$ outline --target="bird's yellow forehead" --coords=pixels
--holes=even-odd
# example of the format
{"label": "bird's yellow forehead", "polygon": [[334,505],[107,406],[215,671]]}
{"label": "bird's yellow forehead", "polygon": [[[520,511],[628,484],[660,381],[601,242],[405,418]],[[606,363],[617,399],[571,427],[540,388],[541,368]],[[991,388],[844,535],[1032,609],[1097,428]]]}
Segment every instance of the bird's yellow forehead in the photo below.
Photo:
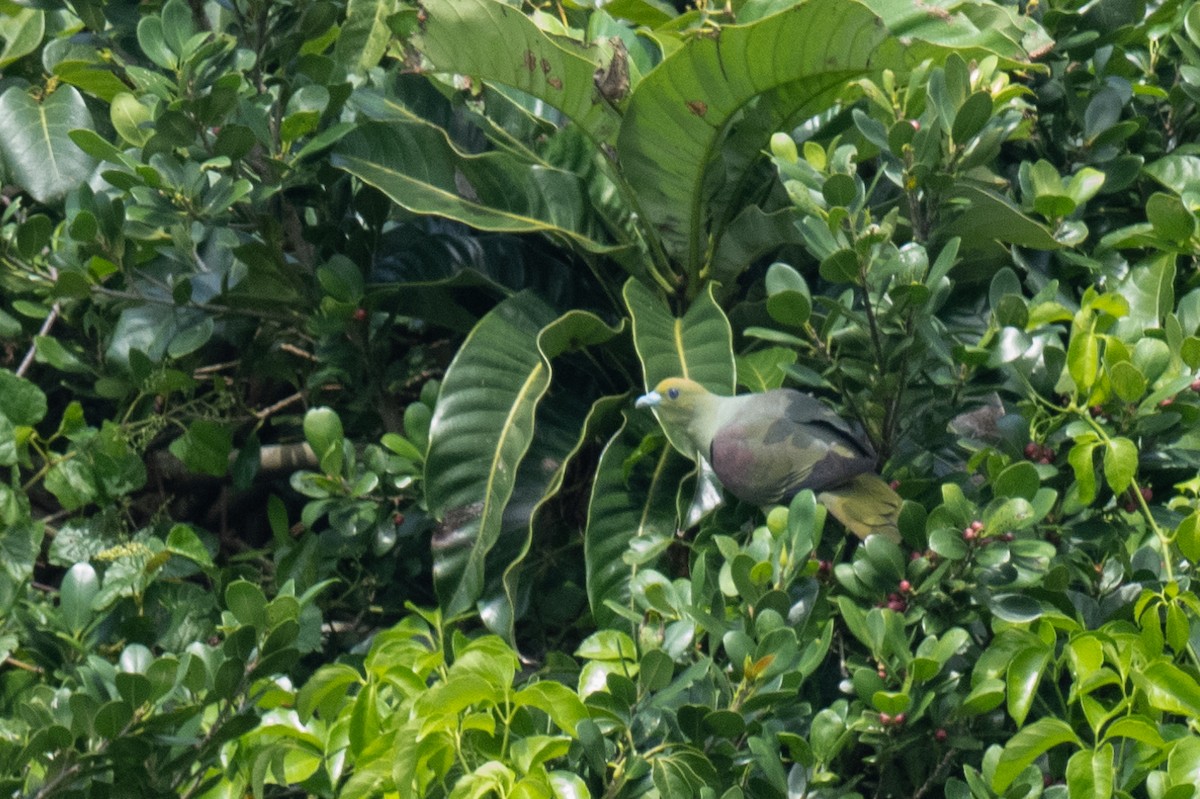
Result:
{"label": "bird's yellow forehead", "polygon": [[683,397],[696,395],[703,392],[702,388],[692,380],[684,378],[672,377],[660,381],[655,388],[655,393],[664,401],[670,401],[677,400]]}

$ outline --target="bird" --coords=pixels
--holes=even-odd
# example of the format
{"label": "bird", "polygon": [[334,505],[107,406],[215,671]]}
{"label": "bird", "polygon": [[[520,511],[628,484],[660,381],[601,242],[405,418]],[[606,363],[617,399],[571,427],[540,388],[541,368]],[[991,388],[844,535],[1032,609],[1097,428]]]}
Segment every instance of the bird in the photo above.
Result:
{"label": "bird", "polygon": [[673,377],[661,381],[654,389],[636,399],[635,408],[651,408],[671,443],[691,460],[705,460],[723,487],[737,499],[763,507],[784,503],[804,489],[811,489],[816,497],[845,528],[862,539],[877,533],[899,543],[898,520],[902,499],[875,471],[876,455],[867,441],[849,424],[812,396],[787,387],[737,396],[717,396],[692,379]]}

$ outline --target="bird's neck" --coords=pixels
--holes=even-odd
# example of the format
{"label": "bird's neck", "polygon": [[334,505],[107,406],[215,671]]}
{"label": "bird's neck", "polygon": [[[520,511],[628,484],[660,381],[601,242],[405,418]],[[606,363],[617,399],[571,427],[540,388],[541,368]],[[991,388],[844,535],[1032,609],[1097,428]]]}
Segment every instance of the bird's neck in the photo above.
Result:
{"label": "bird's neck", "polygon": [[690,420],[685,433],[700,454],[708,458],[712,442],[718,431],[735,416],[742,397],[723,397],[709,394],[697,399],[696,411]]}

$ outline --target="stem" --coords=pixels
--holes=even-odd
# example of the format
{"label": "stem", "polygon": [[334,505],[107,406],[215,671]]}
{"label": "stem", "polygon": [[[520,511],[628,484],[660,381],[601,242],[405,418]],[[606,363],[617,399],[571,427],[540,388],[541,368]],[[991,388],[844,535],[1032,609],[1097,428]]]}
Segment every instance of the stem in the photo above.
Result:
{"label": "stem", "polygon": [[[37,335],[38,337],[47,336],[59,316],[60,312],[60,304],[55,301],[47,317],[44,321]],[[19,377],[24,377],[31,366],[36,352],[36,339],[35,342],[31,343],[21,363],[15,373]]]}
{"label": "stem", "polygon": [[[1129,488],[1133,493],[1141,514],[1158,540],[1161,548],[1163,565],[1167,581],[1174,580],[1174,570],[1170,550],[1171,540],[1154,519],[1135,475],[1131,480]],[[1104,428],[1095,421],[1087,410],[1078,406],[1073,399],[1067,410],[1084,420],[1092,430],[1102,441],[1106,447],[1111,446],[1111,439]]]}

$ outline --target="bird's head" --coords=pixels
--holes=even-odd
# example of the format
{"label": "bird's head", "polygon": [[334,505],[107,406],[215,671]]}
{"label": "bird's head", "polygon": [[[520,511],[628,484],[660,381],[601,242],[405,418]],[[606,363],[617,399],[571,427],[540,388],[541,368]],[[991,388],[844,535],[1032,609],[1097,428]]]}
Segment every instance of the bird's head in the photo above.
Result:
{"label": "bird's head", "polygon": [[716,420],[715,407],[720,399],[698,383],[690,379],[673,377],[661,381],[654,390],[638,398],[636,408],[653,408],[660,422],[674,443],[676,437],[671,433],[678,433],[688,437],[704,453],[714,431],[708,429]]}

